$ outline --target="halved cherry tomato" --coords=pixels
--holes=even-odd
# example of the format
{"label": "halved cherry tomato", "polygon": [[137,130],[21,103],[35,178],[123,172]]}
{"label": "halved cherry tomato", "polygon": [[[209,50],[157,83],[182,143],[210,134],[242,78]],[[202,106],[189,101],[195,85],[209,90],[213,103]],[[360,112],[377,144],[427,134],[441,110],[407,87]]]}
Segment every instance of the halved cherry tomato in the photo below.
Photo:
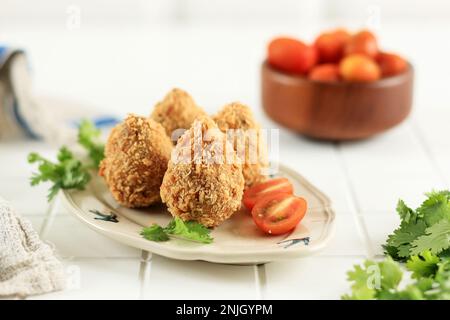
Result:
{"label": "halved cherry tomato", "polygon": [[307,45],[304,43],[298,40],[290,38],[276,38],[269,43],[268,50],[268,62],[274,67],[287,72],[303,74],[308,72],[317,62],[317,51],[315,47]]}
{"label": "halved cherry tomato", "polygon": [[300,221],[302,220],[306,213],[307,208],[307,204],[305,199],[286,193],[279,193],[265,196],[259,198],[252,210],[252,216],[255,223],[260,229],[266,233],[273,235],[277,235],[286,233],[295,228]]}
{"label": "halved cherry tomato", "polygon": [[338,81],[339,79],[339,69],[338,65],[329,63],[328,64],[324,64],[316,66],[312,69],[308,76],[309,79],[319,81],[324,81],[329,82]]}
{"label": "halved cherry tomato", "polygon": [[395,54],[389,53],[380,53],[377,58],[377,61],[380,67],[381,71],[383,77],[391,76],[404,72],[407,68],[407,62],[401,57]]}
{"label": "halved cherry tomato", "polygon": [[358,54],[354,54],[347,56],[340,62],[339,69],[340,74],[343,79],[347,81],[356,82],[368,82],[377,80],[381,77],[381,72],[379,66],[370,58],[364,55]]}
{"label": "halved cherry tomato", "polygon": [[364,30],[357,33],[350,38],[347,43],[345,49],[345,55],[354,54],[363,54],[372,58],[376,58],[378,51],[378,47],[376,38],[373,33],[367,30]]}
{"label": "halved cherry tomato", "polygon": [[289,180],[285,178],[275,178],[277,179],[272,179],[259,184],[253,186],[244,191],[243,202],[246,208],[250,210],[252,209],[259,197],[269,195],[269,194],[284,193],[293,194],[293,186]]}

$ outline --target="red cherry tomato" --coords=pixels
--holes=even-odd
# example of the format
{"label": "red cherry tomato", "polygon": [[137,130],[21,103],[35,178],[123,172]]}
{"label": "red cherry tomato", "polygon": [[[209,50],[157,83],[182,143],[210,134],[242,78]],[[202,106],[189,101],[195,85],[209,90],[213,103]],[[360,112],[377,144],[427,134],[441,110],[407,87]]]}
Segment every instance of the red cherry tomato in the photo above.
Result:
{"label": "red cherry tomato", "polygon": [[374,81],[379,79],[381,74],[380,68],[378,66],[373,60],[368,57],[364,55],[358,54],[353,54],[346,57],[342,60],[339,65],[339,71],[341,76],[345,81],[356,82],[367,82]]}
{"label": "red cherry tomato", "polygon": [[268,45],[268,62],[274,67],[286,72],[304,74],[308,72],[317,62],[317,52],[315,47],[309,46],[298,40],[290,38],[276,38]]}
{"label": "red cherry tomato", "polygon": [[347,41],[351,35],[347,31],[340,29],[332,32],[323,33],[317,38],[315,42],[315,46],[317,49],[320,63],[336,63],[342,58]]}
{"label": "red cherry tomato", "polygon": [[347,43],[345,49],[345,55],[356,54],[362,54],[372,58],[376,58],[378,51],[378,47],[376,38],[372,32],[364,30],[357,33],[350,38]]}
{"label": "red cherry tomato", "polygon": [[246,208],[250,210],[252,209],[259,197],[279,193],[284,193],[293,194],[293,186],[288,179],[284,178],[278,178],[270,180],[264,182],[253,186],[244,191],[243,202]]}
{"label": "red cherry tomato", "polygon": [[260,229],[266,233],[273,235],[277,235],[287,233],[296,227],[298,223],[302,220],[306,213],[307,208],[307,204],[305,199],[286,193],[279,193],[265,196],[259,199],[252,210],[252,216],[255,223]]}
{"label": "red cherry tomato", "polygon": [[339,81],[339,69],[338,65],[334,64],[323,64],[314,67],[309,74],[309,79],[319,81],[327,81],[325,82]]}
{"label": "red cherry tomato", "polygon": [[347,41],[351,38],[351,34],[348,31],[348,30],[342,28],[338,28],[340,29],[337,29],[332,32],[335,37],[339,39],[342,43],[346,44]]}
{"label": "red cherry tomato", "polygon": [[377,61],[380,67],[383,78],[384,77],[392,76],[404,72],[407,68],[407,62],[401,57],[395,54],[389,53],[380,53],[377,58]]}

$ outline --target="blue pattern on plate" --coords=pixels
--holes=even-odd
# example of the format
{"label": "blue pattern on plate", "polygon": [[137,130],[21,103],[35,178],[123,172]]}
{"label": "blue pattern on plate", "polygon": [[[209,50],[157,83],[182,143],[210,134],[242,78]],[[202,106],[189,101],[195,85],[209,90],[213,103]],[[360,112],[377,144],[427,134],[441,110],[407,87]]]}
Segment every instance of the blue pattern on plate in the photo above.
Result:
{"label": "blue pattern on plate", "polygon": [[310,242],[310,237],[303,237],[305,238],[300,238],[284,240],[277,243],[277,244],[284,245],[283,248],[285,249],[297,244],[303,242],[305,246],[308,246]]}
{"label": "blue pattern on plate", "polygon": [[118,218],[116,214],[112,212],[109,213],[111,214],[105,214],[97,210],[90,210],[88,211],[98,216],[93,218],[96,220],[100,220],[110,222],[117,223],[119,222]]}

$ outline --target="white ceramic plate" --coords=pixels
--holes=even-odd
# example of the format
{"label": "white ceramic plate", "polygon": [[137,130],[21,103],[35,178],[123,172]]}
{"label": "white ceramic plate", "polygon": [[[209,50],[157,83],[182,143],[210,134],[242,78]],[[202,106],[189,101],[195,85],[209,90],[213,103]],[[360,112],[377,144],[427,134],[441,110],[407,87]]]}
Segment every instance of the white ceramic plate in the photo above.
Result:
{"label": "white ceramic plate", "polygon": [[292,170],[280,165],[279,176],[287,177],[293,184],[295,194],[304,197],[308,203],[307,214],[298,226],[291,233],[280,236],[268,236],[259,231],[255,225],[249,213],[244,209],[236,213],[228,220],[211,232],[214,241],[210,244],[201,244],[189,241],[174,239],[164,242],[155,242],[144,239],[139,234],[143,226],[149,226],[155,223],[165,226],[172,218],[164,206],[160,205],[140,210],[122,207],[113,199],[103,179],[95,176],[84,191],[63,191],[62,196],[63,202],[70,211],[83,222],[93,229],[113,239],[134,247],[170,258],[184,260],[203,260],[218,263],[241,264],[255,264],[310,255],[325,247],[333,234],[334,228],[335,214],[331,207],[330,200],[300,175]]}

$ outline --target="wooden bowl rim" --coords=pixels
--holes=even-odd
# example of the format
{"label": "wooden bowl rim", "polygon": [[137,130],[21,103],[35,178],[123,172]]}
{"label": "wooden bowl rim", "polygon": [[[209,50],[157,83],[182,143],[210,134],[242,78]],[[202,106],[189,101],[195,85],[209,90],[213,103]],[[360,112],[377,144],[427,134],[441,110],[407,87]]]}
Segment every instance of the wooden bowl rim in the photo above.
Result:
{"label": "wooden bowl rim", "polygon": [[267,60],[264,60],[262,64],[262,68],[269,71],[274,76],[279,78],[279,82],[282,82],[287,85],[295,85],[314,84],[323,86],[334,87],[358,87],[373,88],[394,86],[400,83],[407,81],[412,78],[414,71],[413,65],[409,62],[407,62],[409,68],[404,72],[397,75],[384,78],[375,81],[369,82],[347,82],[343,81],[329,82],[316,80],[312,80],[307,78],[303,75],[292,74],[286,73],[275,68],[270,65]]}

